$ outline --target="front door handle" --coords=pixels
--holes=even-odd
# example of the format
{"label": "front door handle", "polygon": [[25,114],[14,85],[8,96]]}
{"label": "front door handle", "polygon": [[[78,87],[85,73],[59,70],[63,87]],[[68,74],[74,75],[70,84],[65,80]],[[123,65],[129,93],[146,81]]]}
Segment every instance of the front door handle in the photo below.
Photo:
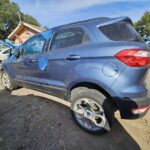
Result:
{"label": "front door handle", "polygon": [[81,58],[79,55],[69,55],[67,58],[67,60],[77,60]]}

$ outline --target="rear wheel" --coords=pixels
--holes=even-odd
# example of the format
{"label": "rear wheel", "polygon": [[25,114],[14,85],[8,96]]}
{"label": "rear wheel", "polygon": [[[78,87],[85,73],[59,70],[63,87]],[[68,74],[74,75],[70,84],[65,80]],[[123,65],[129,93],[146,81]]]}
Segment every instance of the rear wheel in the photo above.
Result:
{"label": "rear wheel", "polygon": [[17,87],[12,79],[8,74],[6,71],[3,71],[1,76],[2,80],[3,87],[7,90],[12,91],[13,90]]}
{"label": "rear wheel", "polygon": [[101,134],[105,133],[109,131],[112,125],[112,123],[114,116],[114,112],[113,107],[111,103],[103,94],[98,91],[94,89],[82,88],[76,88],[75,90],[74,88],[71,94],[71,102],[72,114],[75,120],[80,127],[87,132],[93,134]]}

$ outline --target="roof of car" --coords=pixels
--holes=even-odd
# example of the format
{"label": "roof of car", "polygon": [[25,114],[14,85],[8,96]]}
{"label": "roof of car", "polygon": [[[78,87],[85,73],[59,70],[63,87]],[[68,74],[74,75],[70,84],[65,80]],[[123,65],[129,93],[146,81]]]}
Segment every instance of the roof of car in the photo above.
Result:
{"label": "roof of car", "polygon": [[99,24],[111,21],[114,21],[125,20],[131,23],[132,25],[132,22],[130,18],[126,17],[111,18],[107,17],[97,17],[99,18],[90,19],[76,22],[67,24],[65,25],[58,26],[53,28],[54,29],[61,28],[65,27],[64,28],[66,27],[78,25],[83,25],[93,23],[98,23]]}
{"label": "roof of car", "polygon": [[76,22],[67,24],[68,25],[72,25],[81,24],[95,22],[99,21],[104,22],[112,19],[113,18],[104,17],[100,17],[98,18],[90,19]]}

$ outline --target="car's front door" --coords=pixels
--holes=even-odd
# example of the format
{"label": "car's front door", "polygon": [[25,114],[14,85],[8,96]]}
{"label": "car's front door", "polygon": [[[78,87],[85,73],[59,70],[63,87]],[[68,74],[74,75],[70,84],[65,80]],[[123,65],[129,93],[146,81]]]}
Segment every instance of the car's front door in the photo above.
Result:
{"label": "car's front door", "polygon": [[39,62],[40,58],[42,58],[44,54],[44,50],[47,42],[47,39],[41,34],[38,35],[32,38],[22,45],[21,48],[22,53],[18,59],[11,64],[11,66],[15,76],[14,75],[15,80],[17,80],[23,82],[34,83],[38,83],[39,81],[38,76],[38,72],[40,68],[39,67]]}

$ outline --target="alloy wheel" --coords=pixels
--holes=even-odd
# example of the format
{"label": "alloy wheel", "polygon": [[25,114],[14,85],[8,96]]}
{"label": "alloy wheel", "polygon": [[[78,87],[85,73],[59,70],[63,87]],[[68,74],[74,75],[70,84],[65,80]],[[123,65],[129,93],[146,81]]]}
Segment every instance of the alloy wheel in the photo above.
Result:
{"label": "alloy wheel", "polygon": [[4,87],[9,88],[10,86],[10,81],[9,77],[7,73],[3,73],[2,78],[2,82],[4,86]]}
{"label": "alloy wheel", "polygon": [[104,127],[106,123],[106,119],[104,111],[101,105],[96,102],[96,101],[89,98],[83,98],[78,100],[77,100],[73,107],[73,110],[75,114],[75,116],[79,124],[89,130],[90,130],[94,131],[99,130],[99,129]]}

